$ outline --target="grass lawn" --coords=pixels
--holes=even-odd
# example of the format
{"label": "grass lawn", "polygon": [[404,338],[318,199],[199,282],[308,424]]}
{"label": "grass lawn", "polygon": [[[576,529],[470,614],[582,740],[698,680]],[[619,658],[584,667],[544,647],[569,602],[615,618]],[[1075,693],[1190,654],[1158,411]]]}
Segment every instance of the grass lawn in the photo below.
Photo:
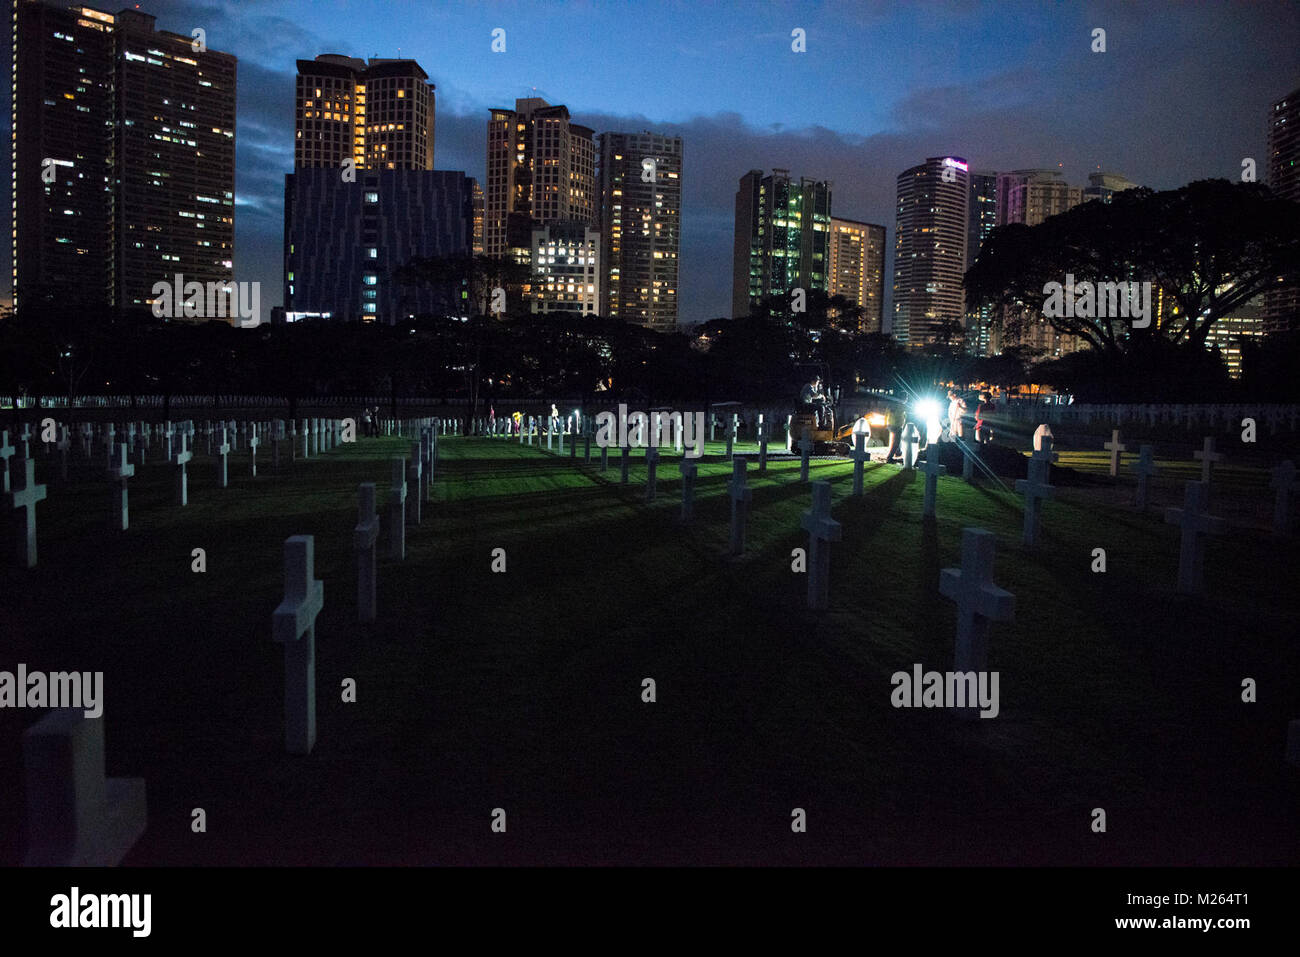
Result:
{"label": "grass lawn", "polygon": [[[253,479],[243,450],[232,456],[230,489],[218,489],[213,461],[196,454],[186,509],[172,505],[171,468],[154,458],[131,482],[131,531],[108,532],[109,485],[84,463],[39,506],[40,567],[0,569],[1,669],[104,671],[108,773],[147,779],[150,826],[126,864],[742,863],[747,864],[1296,864],[1300,835],[1296,777],[1281,761],[1288,719],[1300,717],[1296,540],[1273,540],[1260,528],[1272,511],[1266,472],[1242,466],[1221,468],[1215,503],[1236,527],[1208,547],[1204,598],[1175,593],[1179,531],[1162,520],[1196,466],[1162,461],[1147,515],[1131,510],[1131,477],[1063,489],[1043,510],[1043,542],[1031,552],[1019,546],[1020,499],[992,485],[940,479],[937,522],[920,518],[923,476],[888,465],[867,465],[864,497],[853,499],[850,461],[815,460],[812,477],[831,482],[844,540],[832,546],[830,611],[806,611],[806,576],[791,572],[791,549],[808,545],[798,521],[811,499],[791,458],[748,470],[753,496],[746,556],[727,559],[729,466],[715,442],[700,466],[694,522],[682,525],[676,455],[660,459],[658,501],[646,505],[640,452],[623,487],[614,455],[608,471],[507,439],[445,437],[423,525],[408,529],[406,561],[380,560],[378,622],[357,625],[352,535],[359,481],[376,481],[384,515],[392,455],[409,453],[409,439],[367,439],[273,471],[266,443]],[[940,568],[957,564],[963,525],[997,533],[996,583],[1016,594],[1016,621],[992,626],[989,667],[1000,672],[1000,716],[964,723],[943,709],[893,709],[891,673],[953,667],[954,606],[937,594]],[[282,593],[282,542],[292,534],[313,534],[326,607],[317,624],[318,746],[307,758],[282,753],[282,649],[271,641],[271,614]],[[12,783],[0,808],[0,863],[17,863],[25,842],[20,733],[37,712],[0,710],[0,776]],[[1104,473],[1105,453],[1072,452],[1062,465]],[[808,833],[791,833],[791,809],[807,810]],[[1241,681],[1258,681],[1258,703],[1241,702]],[[207,573],[191,572],[191,549],[206,549]],[[206,810],[207,834],[191,833],[191,810]],[[1091,832],[1092,808],[1106,810],[1107,833]],[[357,703],[341,701],[342,679],[357,680]],[[491,833],[490,814],[507,811],[507,834]],[[506,549],[506,573],[491,572],[492,549]],[[641,702],[644,677],[656,679],[657,702]],[[1096,547],[1106,549],[1107,572],[1090,571]]]}

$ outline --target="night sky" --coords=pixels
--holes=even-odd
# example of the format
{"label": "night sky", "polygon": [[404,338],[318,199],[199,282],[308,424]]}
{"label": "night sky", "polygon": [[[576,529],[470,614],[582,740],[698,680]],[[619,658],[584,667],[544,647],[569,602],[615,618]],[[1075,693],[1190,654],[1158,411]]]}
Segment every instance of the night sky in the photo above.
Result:
{"label": "night sky", "polygon": [[[155,0],[139,6],[158,17],[157,27],[184,34],[203,26],[209,46],[239,57],[235,279],[263,282],[262,309],[281,303],[282,176],[292,170],[294,60],[324,54],[416,58],[437,86],[436,166],[483,178],[487,109],[533,94],[567,105],[576,120],[599,131],[651,129],[683,135],[685,155],[679,320],[692,323],[729,313],[734,192],[738,178],[750,168],[788,167],[793,174],[833,180],[833,214],[885,224],[893,251],[895,176],[930,155],[964,155],[976,170],[1059,166],[1075,186],[1100,167],[1159,189],[1206,177],[1239,177],[1242,157],[1255,157],[1263,171],[1267,108],[1300,83],[1300,7],[1295,3],[957,3],[591,2],[451,3],[397,0],[243,0],[218,4]],[[791,29],[806,29],[808,53],[791,53]],[[491,30],[507,30],[507,53],[490,53]],[[1107,53],[1091,53],[1091,30],[1106,29]]]}

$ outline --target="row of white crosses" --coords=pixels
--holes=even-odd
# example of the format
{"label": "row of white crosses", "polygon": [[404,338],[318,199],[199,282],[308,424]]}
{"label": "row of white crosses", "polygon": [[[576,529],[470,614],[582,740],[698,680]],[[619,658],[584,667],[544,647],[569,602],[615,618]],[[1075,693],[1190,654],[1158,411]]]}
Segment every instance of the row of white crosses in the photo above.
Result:
{"label": "row of white crosses", "polygon": [[[30,455],[31,427],[25,424],[18,449],[10,444],[8,431],[0,431],[0,468],[6,505],[23,513],[17,551],[20,565],[34,569],[38,562],[36,505],[47,498],[47,486],[36,483],[34,458]],[[129,423],[117,441],[118,431],[113,423],[106,424],[101,434],[108,452],[106,472],[111,488],[109,523],[112,530],[129,530],[128,481],[144,461],[149,436],[156,431],[145,423]],[[167,422],[156,429],[165,451],[166,459],[174,468],[175,502],[180,506],[188,505],[188,467],[194,457],[190,441],[195,434],[193,422]],[[209,450],[213,452],[213,438],[218,436],[215,451],[218,486],[226,489],[229,484],[228,457],[238,440],[241,428],[234,422],[207,424]],[[338,420],[304,419],[304,436],[316,436],[310,446],[317,451],[334,447],[341,433],[341,424]],[[252,422],[242,426],[253,477],[257,474],[256,454],[260,443],[260,423]],[[67,451],[70,445],[68,426],[59,426],[56,448],[60,455],[60,477],[67,479]],[[93,429],[89,423],[82,423],[83,452],[93,460]],[[279,441],[285,435],[282,421],[274,434],[277,465],[279,457]],[[135,442],[136,463],[129,462],[130,445]]]}

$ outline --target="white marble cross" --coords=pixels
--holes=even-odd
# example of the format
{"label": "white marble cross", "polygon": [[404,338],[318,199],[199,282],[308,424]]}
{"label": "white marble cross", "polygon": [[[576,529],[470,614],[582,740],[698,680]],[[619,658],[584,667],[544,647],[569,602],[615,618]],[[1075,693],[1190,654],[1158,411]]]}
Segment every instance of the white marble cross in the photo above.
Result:
{"label": "white marble cross", "polygon": [[807,600],[809,609],[821,610],[829,606],[829,564],[830,552],[829,543],[842,539],[842,525],[831,517],[831,485],[825,481],[812,482],[812,509],[801,516],[801,527],[809,533],[808,572],[808,589]]}
{"label": "white marble cross", "polygon": [[805,428],[802,433],[798,446],[801,454],[800,481],[806,483],[809,479],[809,468],[811,451],[813,450],[814,444],[809,430]]}
{"label": "white marble cross", "polygon": [[729,486],[731,502],[730,551],[731,556],[740,556],[744,551],[746,532],[746,522],[749,503],[752,499],[752,490],[747,487],[746,482],[747,458],[740,456],[732,458],[733,471]]}
{"label": "white marble cross", "polygon": [[1127,450],[1126,446],[1120,442],[1120,430],[1112,430],[1112,437],[1110,442],[1103,444],[1103,448],[1111,452],[1109,475],[1112,477],[1118,477],[1123,452]]}
{"label": "white marble cross", "polygon": [[10,444],[8,431],[0,431],[0,478],[2,478],[2,486],[0,492],[7,493],[11,490],[10,473],[10,460],[16,451],[14,446]]}
{"label": "white marble cross", "polygon": [[647,473],[646,478],[645,501],[650,502],[655,501],[657,490],[657,466],[659,458],[659,450],[652,444],[645,451],[645,461]]}
{"label": "white marble cross", "polygon": [[394,456],[391,460],[392,473],[389,500],[388,528],[389,540],[389,558],[404,560],[406,551],[405,546],[405,520],[407,494],[406,471],[406,461],[404,457]]}
{"label": "white marble cross", "polygon": [[[60,481],[64,482],[68,481],[68,460],[70,445],[69,431],[67,425],[60,425],[57,441],[54,448],[59,452],[60,464]],[[137,443],[141,441],[141,436],[137,434],[136,439]]]}
{"label": "white marble cross", "polygon": [[1213,465],[1223,460],[1224,456],[1215,451],[1215,438],[1205,436],[1202,450],[1198,450],[1193,453],[1194,459],[1201,460],[1201,482],[1208,485],[1211,481]]}
{"label": "white marble cross", "polygon": [[900,442],[902,463],[902,468],[915,468],[918,459],[920,438],[918,428],[914,423],[908,422],[903,429]]}
{"label": "white marble cross", "polygon": [[853,447],[851,454],[854,463],[853,470],[853,484],[852,495],[859,498],[863,493],[864,464],[871,459],[867,449],[867,433],[856,431],[853,435]]}
{"label": "white marble cross", "polygon": [[682,476],[682,490],[681,517],[682,521],[690,521],[693,517],[693,511],[695,484],[698,471],[696,462],[683,458],[679,464],[679,470]]}
{"label": "white marble cross", "polygon": [[218,484],[220,488],[228,488],[228,457],[231,450],[231,445],[228,439],[227,428],[223,425],[220,431],[220,438],[216,449],[218,458]]}
{"label": "white marble cross", "polygon": [[1014,482],[1016,490],[1025,496],[1022,542],[1030,547],[1037,542],[1040,513],[1040,501],[1054,497],[1055,487],[1049,484],[1050,459],[1040,458],[1038,452],[1029,459],[1028,478]]}
{"label": "white marble cross", "polygon": [[1157,473],[1158,469],[1154,461],[1154,453],[1153,446],[1146,444],[1140,445],[1138,462],[1132,466],[1132,470],[1138,477],[1135,505],[1140,510],[1144,510],[1147,506],[1148,500],[1149,480],[1151,476]]}
{"label": "white marble cross", "polygon": [[1296,467],[1290,460],[1286,460],[1271,470],[1270,487],[1275,490],[1273,521],[1273,532],[1280,536],[1288,535],[1290,530],[1289,494],[1296,489]]}
{"label": "white marble cross", "polygon": [[23,567],[34,568],[37,564],[37,538],[36,505],[47,497],[47,486],[36,484],[35,473],[35,460],[20,456],[13,461],[12,488],[5,496],[11,508],[24,510],[24,521],[18,531],[18,560]]}
{"label": "white marble cross", "polygon": [[600,471],[607,471],[608,467],[608,447],[603,445],[600,448]]}
{"label": "white marble cross", "polygon": [[182,431],[179,435],[179,446],[170,460],[176,468],[175,478],[176,500],[178,505],[185,507],[188,503],[188,488],[187,463],[192,460],[193,454],[188,447],[188,435]]}
{"label": "white marble cross", "polygon": [[313,749],[316,739],[315,672],[315,620],[323,608],[323,582],[314,578],[314,536],[300,535],[287,538],[284,549],[284,598],[273,614],[273,640],[284,645],[284,686],[285,748],[289,754],[307,755]]}
{"label": "white marble cross", "polygon": [[126,532],[129,527],[128,492],[127,481],[135,472],[135,466],[128,463],[128,451],[126,442],[117,443],[117,461],[109,470],[109,475],[116,485],[113,496],[114,500],[110,515],[112,528]]}
{"label": "white marble cross", "polygon": [[[992,583],[996,539],[993,533],[981,528],[963,528],[961,568],[948,567],[941,571],[939,586],[940,594],[956,603],[957,611],[954,671],[958,673],[973,672],[977,673],[987,671],[988,634],[990,622],[1008,622],[1014,620],[1015,596]],[[961,717],[974,717],[978,712],[977,708],[968,707],[961,712]]]}
{"label": "white marble cross", "polygon": [[921,470],[925,475],[923,501],[923,517],[935,517],[935,503],[938,477],[946,473],[946,467],[939,462],[939,445],[935,443],[927,447],[924,465]]}
{"label": "white marble cross", "polygon": [[259,432],[259,428],[257,423],[252,423],[249,437],[246,443],[251,455],[251,473],[254,478],[257,474],[257,449],[260,445]]}
{"label": "white marble cross", "polygon": [[1186,482],[1184,508],[1166,508],[1165,523],[1181,525],[1181,537],[1178,580],[1178,588],[1180,592],[1191,594],[1199,591],[1203,584],[1203,563],[1205,548],[1205,535],[1218,535],[1223,533],[1227,523],[1221,518],[1207,514],[1209,486],[1204,482]]}
{"label": "white marble cross", "polygon": [[972,483],[974,479],[974,466],[976,459],[976,452],[973,446],[964,440],[959,440],[959,446],[963,456],[963,460],[962,477],[965,482]]}
{"label": "white marble cross", "polygon": [[725,436],[726,445],[725,450],[725,455],[729,459],[734,455],[734,445],[736,437],[736,417],[733,413],[727,425]]}
{"label": "white marble cross", "polygon": [[376,544],[381,530],[376,509],[376,487],[374,483],[360,483],[359,490],[358,522],[354,529],[353,544],[357,554],[358,572],[357,602],[359,620],[363,622],[374,622],[377,611],[377,551]]}
{"label": "white marble cross", "polygon": [[118,865],[147,827],[146,782],[140,778],[105,778],[104,718],[86,718],[82,708],[53,709],[22,733],[29,840],[23,864],[28,867],[112,867]]}
{"label": "white marble cross", "polygon": [[629,480],[629,447],[625,445],[620,448],[621,455],[620,466],[620,484],[627,484]]}
{"label": "white marble cross", "polygon": [[419,526],[422,521],[422,498],[421,493],[423,477],[423,471],[422,450],[419,442],[413,442],[410,447],[411,451],[407,466],[407,484],[411,491],[406,498],[406,525]]}

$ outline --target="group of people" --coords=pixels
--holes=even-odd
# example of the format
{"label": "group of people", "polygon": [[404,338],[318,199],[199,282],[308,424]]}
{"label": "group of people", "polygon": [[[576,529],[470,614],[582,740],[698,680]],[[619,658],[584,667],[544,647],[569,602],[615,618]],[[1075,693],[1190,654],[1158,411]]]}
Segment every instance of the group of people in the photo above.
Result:
{"label": "group of people", "polygon": [[[969,403],[955,388],[947,391],[947,416],[940,421],[941,428],[940,441],[964,441],[971,418]],[[903,461],[902,435],[909,421],[906,406],[896,403],[888,403],[884,411],[888,440],[885,462]],[[973,416],[974,441],[981,446],[992,441],[992,431],[989,420],[995,409],[995,404],[990,393],[981,391]],[[925,445],[926,431],[922,422],[918,427],[921,434],[921,449]]]}
{"label": "group of people", "polygon": [[362,433],[363,437],[379,437],[380,433],[380,425],[379,406],[364,408],[361,417]]}

